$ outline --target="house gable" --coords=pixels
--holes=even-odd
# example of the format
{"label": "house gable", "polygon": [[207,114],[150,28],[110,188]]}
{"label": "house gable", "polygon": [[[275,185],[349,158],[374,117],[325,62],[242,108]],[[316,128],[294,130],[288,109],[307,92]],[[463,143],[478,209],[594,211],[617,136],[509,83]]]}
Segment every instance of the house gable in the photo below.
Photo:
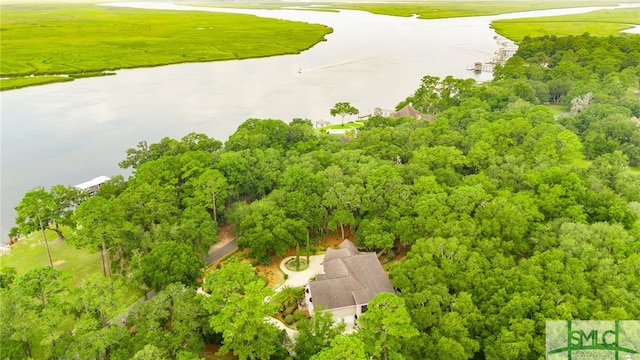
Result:
{"label": "house gable", "polygon": [[414,118],[418,120],[424,120],[430,122],[435,121],[435,117],[431,114],[425,115],[416,110],[411,104],[408,104],[399,110],[390,114],[389,117],[396,118],[406,117],[410,117]]}

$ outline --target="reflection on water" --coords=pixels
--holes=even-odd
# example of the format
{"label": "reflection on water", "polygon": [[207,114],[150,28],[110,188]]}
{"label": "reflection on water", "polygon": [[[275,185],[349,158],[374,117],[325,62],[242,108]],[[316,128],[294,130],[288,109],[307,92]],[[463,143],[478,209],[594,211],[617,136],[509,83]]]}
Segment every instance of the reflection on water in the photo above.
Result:
{"label": "reflection on water", "polygon": [[[38,185],[77,184],[100,175],[128,174],[116,166],[124,158],[126,149],[141,141],[156,142],[166,136],[179,138],[190,132],[201,132],[223,141],[245,120],[252,117],[280,119],[288,122],[296,117],[320,120],[339,121],[329,116],[329,110],[336,102],[349,101],[363,113],[370,113],[375,107],[392,108],[416,89],[423,75],[470,77],[480,81],[491,79],[489,73],[477,74],[466,70],[472,62],[489,60],[496,48],[489,22],[494,19],[524,15],[508,15],[424,21],[413,18],[390,17],[352,11],[336,13],[293,10],[246,10],[193,8],[208,11],[231,11],[292,20],[326,24],[335,30],[326,40],[301,54],[248,60],[187,64],[119,71],[116,76],[93,78],[3,92],[0,96],[2,121],[1,136],[1,231],[5,235],[13,223],[15,207],[26,191]],[[172,9],[189,8],[168,3],[120,3],[111,5]],[[587,11],[583,9],[530,12],[535,16]]]}

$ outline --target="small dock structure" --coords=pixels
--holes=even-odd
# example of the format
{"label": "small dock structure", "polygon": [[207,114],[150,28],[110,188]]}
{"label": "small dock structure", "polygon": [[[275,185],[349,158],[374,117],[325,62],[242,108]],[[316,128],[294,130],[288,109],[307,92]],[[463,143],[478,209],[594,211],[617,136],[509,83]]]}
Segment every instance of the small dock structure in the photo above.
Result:
{"label": "small dock structure", "polygon": [[487,72],[493,72],[495,65],[504,65],[509,58],[515,54],[518,48],[516,43],[508,39],[499,36],[495,36],[494,39],[498,45],[498,49],[494,53],[493,57],[489,60],[482,62],[479,61],[467,67],[467,70],[471,70],[476,73]]}
{"label": "small dock structure", "polygon": [[90,180],[74,186],[76,188],[85,192],[91,196],[96,194],[101,187],[105,182],[110,180],[110,178],[106,176],[100,176]]}

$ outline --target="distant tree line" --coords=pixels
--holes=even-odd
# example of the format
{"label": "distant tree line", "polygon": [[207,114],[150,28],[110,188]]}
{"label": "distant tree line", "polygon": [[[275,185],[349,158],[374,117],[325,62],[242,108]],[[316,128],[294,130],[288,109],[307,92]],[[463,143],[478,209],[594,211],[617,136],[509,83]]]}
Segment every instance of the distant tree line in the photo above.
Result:
{"label": "distant tree line", "polygon": [[638,123],[628,121],[630,117],[640,118],[640,67],[640,36],[593,37],[585,34],[581,36],[563,37],[547,36],[535,39],[525,38],[515,56],[496,72],[497,83],[514,83],[518,84],[522,98],[528,101],[552,102],[567,105],[573,104],[569,116],[564,116],[558,119],[558,123],[579,136],[584,146],[584,155],[591,160],[605,154],[620,151],[627,157],[631,166],[640,167],[640,136],[637,130]]}

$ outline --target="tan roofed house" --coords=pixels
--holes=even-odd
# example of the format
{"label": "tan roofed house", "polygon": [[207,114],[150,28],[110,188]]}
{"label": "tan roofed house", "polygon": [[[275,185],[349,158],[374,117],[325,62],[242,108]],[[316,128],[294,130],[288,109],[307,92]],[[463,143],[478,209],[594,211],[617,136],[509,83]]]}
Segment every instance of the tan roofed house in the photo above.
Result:
{"label": "tan roofed house", "polygon": [[408,104],[396,112],[393,112],[388,116],[393,118],[410,117],[414,118],[418,120],[424,120],[430,122],[435,121],[435,116],[431,115],[425,115],[421,113],[412,106],[412,104]]}
{"label": "tan roofed house", "polygon": [[323,262],[323,273],[317,275],[315,281],[310,282],[307,286],[305,293],[309,311],[313,313],[313,308],[318,306],[332,311],[335,319],[351,323],[367,310],[367,304],[378,294],[382,292],[395,292],[375,253],[371,252],[360,252],[351,241],[345,240],[340,244],[339,249],[328,249]]}

